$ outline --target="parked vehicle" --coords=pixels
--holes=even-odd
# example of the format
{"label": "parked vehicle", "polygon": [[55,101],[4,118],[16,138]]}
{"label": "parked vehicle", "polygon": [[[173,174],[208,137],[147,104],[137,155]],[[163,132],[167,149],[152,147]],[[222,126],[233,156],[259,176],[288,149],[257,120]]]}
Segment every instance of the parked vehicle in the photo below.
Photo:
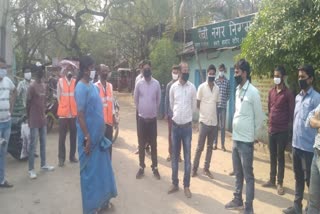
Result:
{"label": "parked vehicle", "polygon": [[26,116],[24,115],[13,115],[12,118],[11,122],[12,121],[10,138],[8,146],[8,153],[12,155],[15,159],[20,160],[25,160],[28,158],[25,158],[21,159],[21,153],[23,145],[23,142],[21,136],[21,126],[26,120]]}
{"label": "parked vehicle", "polygon": [[57,123],[57,122],[59,118],[57,114],[58,106],[58,102],[57,98],[52,98],[47,104],[46,114],[47,122],[47,132],[49,133],[52,129],[55,123]]}

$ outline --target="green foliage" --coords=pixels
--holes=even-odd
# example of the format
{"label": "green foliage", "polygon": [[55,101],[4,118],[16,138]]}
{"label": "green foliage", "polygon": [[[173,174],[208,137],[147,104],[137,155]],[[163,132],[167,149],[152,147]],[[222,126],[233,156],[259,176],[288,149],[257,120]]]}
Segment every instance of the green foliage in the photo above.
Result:
{"label": "green foliage", "polygon": [[269,75],[275,65],[282,64],[286,66],[289,74],[289,82],[296,80],[297,72],[297,67],[302,64],[308,63],[319,69],[320,65],[319,57],[320,55],[320,0],[262,0],[261,9],[255,18],[248,34],[241,47],[243,53],[238,57],[243,57],[250,61],[254,74],[261,75]]}
{"label": "green foliage", "polygon": [[177,57],[177,53],[175,47],[176,47],[174,43],[170,40],[165,38],[162,39],[157,41],[155,45],[153,50],[151,51],[150,58],[152,63],[153,77],[157,79],[161,84],[167,84],[171,79],[171,67],[179,62],[179,58]]}

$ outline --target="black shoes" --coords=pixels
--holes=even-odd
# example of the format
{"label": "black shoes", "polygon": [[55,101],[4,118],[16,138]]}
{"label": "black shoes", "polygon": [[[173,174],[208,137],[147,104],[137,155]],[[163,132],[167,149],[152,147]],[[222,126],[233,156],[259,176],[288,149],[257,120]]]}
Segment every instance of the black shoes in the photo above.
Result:
{"label": "black shoes", "polygon": [[0,188],[12,188],[13,186],[13,185],[9,183],[9,182],[5,180],[1,185],[0,183]]}
{"label": "black shoes", "polygon": [[243,207],[243,201],[239,199],[234,198],[234,199],[225,205],[226,210],[227,209],[231,209],[229,210],[234,209],[242,209]]}
{"label": "black shoes", "polygon": [[143,168],[139,168],[139,169],[136,175],[136,179],[141,179],[144,175],[144,169]]}
{"label": "black shoes", "polygon": [[153,174],[156,179],[159,180],[161,179],[159,172],[157,168],[153,169]]}

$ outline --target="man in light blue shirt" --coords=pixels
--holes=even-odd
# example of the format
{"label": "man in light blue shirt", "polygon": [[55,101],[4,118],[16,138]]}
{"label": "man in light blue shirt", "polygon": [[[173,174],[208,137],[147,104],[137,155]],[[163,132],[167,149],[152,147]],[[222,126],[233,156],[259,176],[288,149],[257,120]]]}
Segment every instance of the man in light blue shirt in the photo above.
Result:
{"label": "man in light blue shirt", "polygon": [[320,104],[320,94],[314,90],[312,86],[314,81],[315,75],[315,71],[311,65],[304,65],[299,68],[299,75],[298,77],[299,81],[299,85],[301,89],[300,93],[296,97],[295,102],[295,106],[293,126],[292,152],[293,158],[293,166],[295,177],[295,194],[294,205],[282,211],[286,214],[291,214],[302,213],[302,203],[305,185],[305,181],[309,188],[310,180],[310,170],[314,152],[313,147],[317,130],[310,127],[305,126],[306,121],[309,113],[314,109]]}
{"label": "man in light blue shirt", "polygon": [[235,64],[235,80],[238,85],[236,93],[236,108],[233,120],[233,134],[232,132],[233,145],[232,156],[233,166],[236,178],[236,182],[234,195],[234,199],[224,206],[227,209],[237,209],[243,207],[242,192],[244,178],[246,181],[246,191],[245,214],[253,214],[254,184],[255,181],[253,171],[253,160],[254,142],[257,138],[257,134],[263,122],[263,112],[259,92],[250,82],[250,65],[246,60],[242,59]]}

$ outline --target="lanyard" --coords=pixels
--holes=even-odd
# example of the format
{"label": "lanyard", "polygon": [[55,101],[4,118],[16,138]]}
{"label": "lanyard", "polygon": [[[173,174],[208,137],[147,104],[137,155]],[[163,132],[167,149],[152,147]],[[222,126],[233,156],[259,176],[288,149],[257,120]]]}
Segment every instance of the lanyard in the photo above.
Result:
{"label": "lanyard", "polygon": [[248,87],[246,88],[242,97],[241,98],[239,93],[239,96],[242,103],[245,96],[250,85],[250,83],[248,83]]}

